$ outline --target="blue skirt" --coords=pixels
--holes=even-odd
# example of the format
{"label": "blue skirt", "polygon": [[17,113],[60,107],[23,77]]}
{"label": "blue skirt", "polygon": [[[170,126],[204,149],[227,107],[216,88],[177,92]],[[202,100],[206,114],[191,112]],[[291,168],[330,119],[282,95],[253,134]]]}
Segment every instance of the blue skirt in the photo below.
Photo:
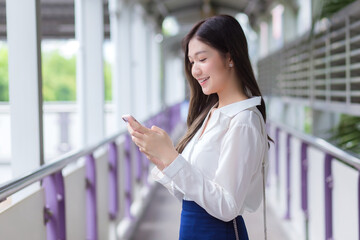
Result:
{"label": "blue skirt", "polygon": [[[181,218],[181,223],[180,227],[179,240],[236,240],[236,238],[233,221],[225,222],[214,217],[209,214],[201,207],[197,203],[190,201],[183,200]],[[237,224],[237,228],[240,240],[248,240],[248,236],[246,227],[242,216],[238,216],[236,219]]]}

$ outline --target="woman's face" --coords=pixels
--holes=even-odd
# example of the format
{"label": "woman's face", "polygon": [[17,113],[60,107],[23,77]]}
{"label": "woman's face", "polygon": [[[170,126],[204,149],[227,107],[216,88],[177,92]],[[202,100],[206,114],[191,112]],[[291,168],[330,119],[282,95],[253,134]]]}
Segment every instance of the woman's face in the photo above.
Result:
{"label": "woman's face", "polygon": [[192,75],[198,82],[202,88],[203,93],[207,95],[214,93],[219,93],[224,90],[225,90],[228,85],[230,78],[230,60],[223,56],[214,48],[202,42],[196,38],[192,38],[189,43],[188,48],[188,57],[190,62],[192,66],[191,69]]}

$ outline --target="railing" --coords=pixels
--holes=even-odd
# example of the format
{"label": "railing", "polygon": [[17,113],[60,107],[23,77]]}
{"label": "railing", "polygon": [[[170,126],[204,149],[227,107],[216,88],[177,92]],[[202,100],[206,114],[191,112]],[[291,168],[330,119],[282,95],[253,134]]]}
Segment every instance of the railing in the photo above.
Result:
{"label": "railing", "polygon": [[[76,102],[43,102],[43,122],[44,140],[45,144],[44,149],[45,162],[48,162],[74,149],[78,149],[80,145],[80,141],[76,129],[78,129],[80,123],[78,117]],[[0,102],[0,130],[1,134],[0,143],[1,146],[0,151],[0,164],[10,164],[10,157],[11,153],[10,144],[10,106],[8,102]],[[105,135],[109,137],[115,127],[114,107],[112,103],[105,103],[104,107]],[[0,184],[5,180],[0,176]]]}
{"label": "railing", "polygon": [[327,240],[336,239],[360,239],[360,177],[359,173],[360,167],[360,157],[346,152],[321,139],[302,133],[278,122],[270,121],[268,125],[268,131],[271,136],[275,136],[275,147],[270,152],[270,168],[268,182],[268,190],[271,199],[276,206],[276,210],[283,218],[283,224],[288,225],[292,232],[293,239],[309,239],[313,240],[323,239]]}
{"label": "railing", "polygon": [[312,35],[308,33],[288,44],[278,51],[262,59],[258,62],[259,84],[264,95],[282,96],[285,101],[300,101],[314,108],[323,109],[326,103],[327,109],[337,112],[345,113],[353,115],[360,115],[360,3],[356,1],[337,13],[326,22],[324,27],[319,29]]}
{"label": "railing", "polygon": [[[126,230],[131,229],[137,220],[135,205],[141,205],[146,199],[144,194],[149,192],[148,172],[149,168],[149,163],[134,145],[127,133],[121,132],[110,137],[92,146],[77,152],[71,152],[49,164],[43,166],[31,173],[13,180],[0,186],[0,202],[6,202],[11,201],[11,196],[30,185],[41,181],[41,187],[19,202],[8,207],[0,213],[0,239],[86,239],[92,240],[101,239],[112,239],[118,234],[124,239],[128,237]],[[177,104],[152,117],[144,123],[146,126],[157,125],[171,133],[180,120],[180,114],[181,104]],[[121,224],[125,221],[128,228],[122,228],[116,227],[112,232],[108,231],[113,225],[117,226]]]}

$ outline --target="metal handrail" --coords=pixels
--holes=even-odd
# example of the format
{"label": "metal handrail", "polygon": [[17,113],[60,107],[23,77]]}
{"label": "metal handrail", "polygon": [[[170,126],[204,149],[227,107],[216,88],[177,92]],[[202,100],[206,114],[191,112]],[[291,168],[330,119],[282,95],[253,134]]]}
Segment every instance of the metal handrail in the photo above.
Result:
{"label": "metal handrail", "polygon": [[49,175],[53,174],[61,170],[66,166],[71,163],[76,161],[80,158],[87,155],[92,153],[99,148],[104,145],[113,141],[120,136],[127,132],[123,130],[97,143],[85,148],[81,150],[74,150],[61,156],[57,158],[51,163],[46,164],[40,167],[34,171],[16,178],[0,185],[0,202],[5,200],[6,198],[20,190],[34,183],[39,181],[45,177]]}
{"label": "metal handrail", "polygon": [[[111,142],[127,132],[126,130],[123,130],[90,146],[83,148],[85,149],[71,151],[55,159],[52,163],[44,164],[34,171],[23,175],[4,183],[0,185],[0,202],[6,200],[6,198],[20,190],[42,179],[47,176],[55,173],[61,170],[66,166],[71,163],[76,161],[80,158],[90,154],[102,146]],[[163,106],[160,112],[163,112],[169,109],[169,106]],[[143,122],[145,123],[157,115],[153,114]]]}
{"label": "metal handrail", "polygon": [[307,134],[286,125],[280,122],[271,120],[269,121],[268,121],[271,125],[275,125],[289,133],[293,136],[298,138],[312,146],[316,147],[324,152],[329,154],[340,161],[358,170],[360,170],[360,156],[352,153],[347,152],[326,141],[323,139]]}

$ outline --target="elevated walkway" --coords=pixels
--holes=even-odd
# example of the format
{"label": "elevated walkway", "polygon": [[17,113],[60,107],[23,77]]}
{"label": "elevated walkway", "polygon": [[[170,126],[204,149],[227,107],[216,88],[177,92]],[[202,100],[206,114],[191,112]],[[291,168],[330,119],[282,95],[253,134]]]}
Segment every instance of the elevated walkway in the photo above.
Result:
{"label": "elevated walkway", "polygon": [[[178,239],[178,235],[180,223],[181,203],[174,197],[170,195],[166,189],[159,184],[154,189],[155,192],[136,230],[132,240],[147,240]],[[249,238],[252,240],[264,240],[263,227],[263,210],[261,206],[255,213],[247,213],[243,216],[248,230]],[[288,240],[290,239],[287,232],[285,232],[281,225],[277,215],[275,214],[274,210],[270,205],[267,209],[268,239],[271,240]]]}

